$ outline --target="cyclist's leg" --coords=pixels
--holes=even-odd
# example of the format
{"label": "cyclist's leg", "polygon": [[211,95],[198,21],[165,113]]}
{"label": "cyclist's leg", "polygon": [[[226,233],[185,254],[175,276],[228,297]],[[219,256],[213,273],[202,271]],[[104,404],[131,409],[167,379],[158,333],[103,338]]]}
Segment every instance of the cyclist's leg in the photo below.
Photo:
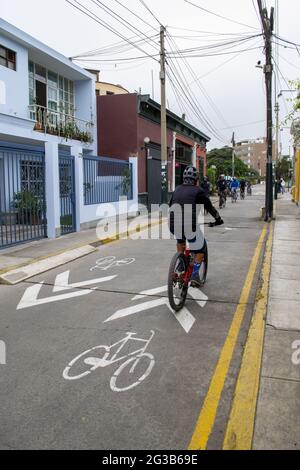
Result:
{"label": "cyclist's leg", "polygon": [[[186,240],[184,236],[182,239],[178,239],[177,242],[177,252],[182,254],[184,255],[186,247]],[[180,261],[177,267],[178,271],[182,272],[186,270],[185,269],[184,262],[180,260]]]}
{"label": "cyclist's leg", "polygon": [[191,281],[197,286],[201,285],[199,277],[199,272],[202,264],[205,259],[206,243],[206,241],[204,237],[203,238],[202,246],[197,248],[193,249],[193,244],[195,243],[195,239],[189,241],[191,251],[195,256],[193,268],[193,272],[191,277]]}
{"label": "cyclist's leg", "polygon": [[177,242],[177,252],[180,253],[184,254],[186,247],[186,240],[184,236],[183,237],[182,239],[178,239]]}

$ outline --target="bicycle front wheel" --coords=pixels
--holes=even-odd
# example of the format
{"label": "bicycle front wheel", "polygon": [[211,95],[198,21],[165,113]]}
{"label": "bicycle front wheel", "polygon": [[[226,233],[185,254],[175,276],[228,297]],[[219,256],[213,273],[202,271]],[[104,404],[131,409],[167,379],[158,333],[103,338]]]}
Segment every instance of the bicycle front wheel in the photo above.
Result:
{"label": "bicycle front wheel", "polygon": [[205,245],[204,259],[202,263],[200,268],[199,275],[200,282],[202,286],[206,283],[208,268],[208,251],[207,242]]}
{"label": "bicycle front wheel", "polygon": [[184,281],[186,272],[188,267],[187,266],[186,259],[184,255],[180,253],[176,253],[173,258],[170,265],[168,279],[168,296],[170,305],[173,310],[178,312],[182,309],[185,303],[187,294],[188,287]]}

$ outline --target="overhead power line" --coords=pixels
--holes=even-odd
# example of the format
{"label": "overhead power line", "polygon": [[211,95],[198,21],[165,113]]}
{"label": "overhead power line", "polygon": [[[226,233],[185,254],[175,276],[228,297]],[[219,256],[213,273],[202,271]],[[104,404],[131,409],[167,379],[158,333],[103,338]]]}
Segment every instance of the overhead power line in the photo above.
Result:
{"label": "overhead power line", "polygon": [[[74,59],[84,57],[91,57],[103,55],[103,56],[107,55],[112,56],[110,55],[121,54],[132,50],[136,48],[127,42],[123,40],[113,44],[105,46],[101,48],[89,50],[72,56],[71,58]],[[136,35],[129,38],[135,45],[141,45],[147,41],[143,38],[135,41]],[[158,33],[155,35],[149,36],[153,39],[158,37]]]}
{"label": "overhead power line", "polygon": [[288,44],[294,45],[296,47],[300,47],[300,44],[298,44],[292,41],[290,41],[286,39],[280,37],[275,34],[274,33],[274,37],[279,40]]}
{"label": "overhead power line", "polygon": [[254,27],[244,23],[242,23],[232,19],[219,14],[205,8],[188,0],[183,0],[187,3],[190,4],[199,9],[207,13],[215,16],[230,22],[255,30],[257,30],[258,29]]}
{"label": "overhead power line", "polygon": [[[89,0],[111,17],[117,21],[123,26],[127,29],[132,32],[137,32],[136,34],[140,37],[144,37],[147,42],[153,47],[154,47],[156,51],[157,45],[158,44],[154,41],[142,31],[135,25],[132,25],[129,21],[124,18],[123,18],[116,12],[107,6],[102,2],[99,0]],[[153,41],[155,45],[155,46],[152,45]]]}
{"label": "overhead power line", "polygon": [[[203,95],[211,107],[219,118],[227,125],[227,124],[221,113],[211,98],[206,91],[202,84],[197,79],[196,75],[194,71],[186,59],[183,56],[183,61],[187,69],[191,75],[200,91]],[[170,41],[175,47],[176,48],[177,46],[173,38],[169,35],[169,39]],[[211,122],[210,125],[213,131],[216,132],[214,126]],[[183,77],[184,77],[184,75],[182,70],[180,67],[180,71]],[[199,103],[197,99],[196,98],[196,102],[199,107]],[[186,81],[187,87],[190,89],[188,84],[186,79]],[[222,139],[223,141],[223,136],[219,135]],[[208,118],[206,122],[209,122]]]}
{"label": "overhead power line", "polygon": [[159,20],[149,7],[147,5],[145,1],[143,0],[139,0],[140,2],[144,7],[151,15],[158,23],[161,27],[162,26],[161,22]]}
{"label": "overhead power line", "polygon": [[[177,59],[174,60],[170,58],[167,62],[168,66],[168,72],[172,73],[173,77],[179,88],[178,92],[180,93],[182,97],[187,103],[187,109],[191,110],[203,127],[219,141],[224,142],[224,137],[219,134],[216,130],[213,123],[209,119],[199,101],[192,91],[188,85],[184,72],[179,64]],[[178,67],[174,62],[178,63]],[[170,40],[168,37],[168,43]]]}
{"label": "overhead power line", "polygon": [[118,0],[114,0],[114,1],[125,9],[137,18],[142,22],[147,25],[153,29],[155,29],[155,27],[153,26],[143,18],[135,13],[134,11],[130,9],[126,6],[120,1]]}
{"label": "overhead power line", "polygon": [[150,57],[157,62],[159,62],[154,56],[148,53],[143,49],[139,46],[133,43],[132,41],[116,30],[110,25],[99,18],[96,14],[76,0],[70,1],[72,0],[64,0],[71,5],[79,11],[99,24],[111,32],[130,44],[134,47],[138,49],[146,55]]}

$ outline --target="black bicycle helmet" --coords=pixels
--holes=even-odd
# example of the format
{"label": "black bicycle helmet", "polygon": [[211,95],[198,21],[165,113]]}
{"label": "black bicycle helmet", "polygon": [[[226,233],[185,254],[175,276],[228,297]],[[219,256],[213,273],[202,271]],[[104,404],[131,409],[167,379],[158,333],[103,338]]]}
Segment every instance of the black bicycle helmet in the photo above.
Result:
{"label": "black bicycle helmet", "polygon": [[194,182],[198,180],[198,173],[196,168],[194,167],[187,167],[184,171],[183,175],[183,179],[184,183],[185,181],[189,182],[190,181],[194,181]]}

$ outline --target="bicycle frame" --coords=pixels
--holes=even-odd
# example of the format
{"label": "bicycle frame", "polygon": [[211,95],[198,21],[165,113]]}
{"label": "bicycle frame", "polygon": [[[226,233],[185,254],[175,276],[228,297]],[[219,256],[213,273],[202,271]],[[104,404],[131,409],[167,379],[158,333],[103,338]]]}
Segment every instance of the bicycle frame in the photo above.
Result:
{"label": "bicycle frame", "polygon": [[191,257],[191,254],[190,249],[186,248],[184,254],[188,267],[184,277],[184,282],[186,286],[188,286],[190,279],[192,275],[193,269],[193,264],[192,266],[190,261]]}
{"label": "bicycle frame", "polygon": [[[138,357],[144,353],[151,341],[155,333],[152,329],[151,334],[149,339],[147,340],[139,338],[133,338],[137,334],[128,332],[125,338],[107,347],[107,351],[102,361],[97,364],[96,363],[92,369],[93,371],[100,367],[104,367],[118,362],[123,360],[129,357],[134,356]],[[145,343],[144,347],[136,350],[128,354],[124,355],[120,357],[117,357],[118,355],[130,340]],[[110,360],[106,360],[110,353],[111,349],[119,345],[119,347]],[[91,358],[86,358],[85,363],[87,363],[86,361]],[[107,362],[104,366],[105,361]],[[96,347],[92,349],[96,349]]]}

